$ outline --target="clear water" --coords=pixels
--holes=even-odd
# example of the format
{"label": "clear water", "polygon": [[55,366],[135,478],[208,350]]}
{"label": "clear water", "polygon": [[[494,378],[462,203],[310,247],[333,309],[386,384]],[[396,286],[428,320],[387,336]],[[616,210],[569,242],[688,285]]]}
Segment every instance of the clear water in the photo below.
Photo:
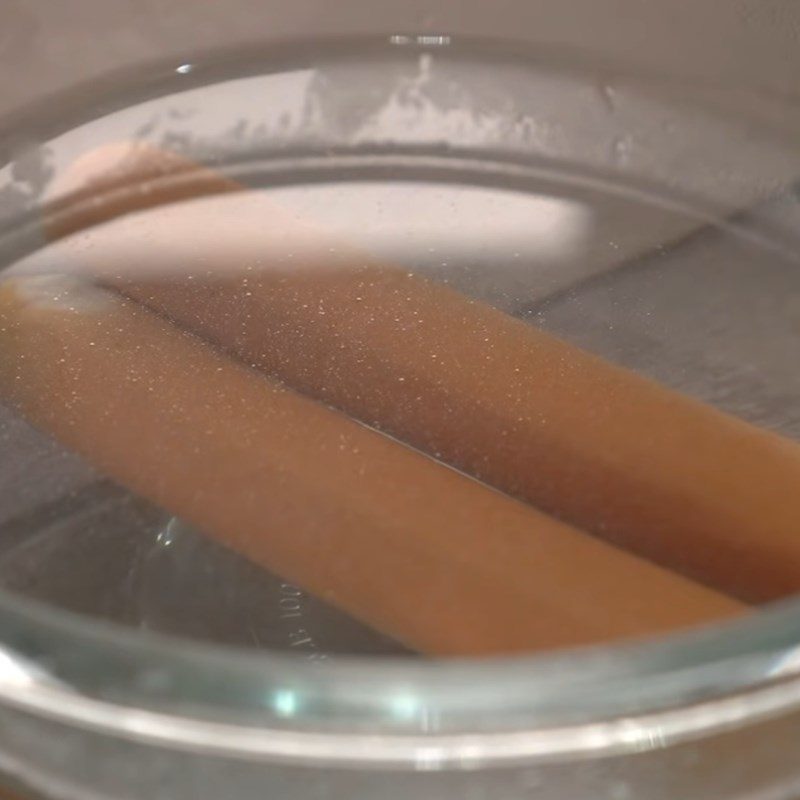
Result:
{"label": "clear water", "polygon": [[[338,166],[334,156],[328,164],[237,171],[249,190],[164,205],[79,231],[8,263],[0,288],[24,277],[37,276],[29,303],[58,302],[63,275],[97,276],[105,271],[181,281],[187,290],[232,271],[256,282],[278,269],[290,280],[312,262],[362,254],[365,261],[422,276],[749,422],[800,441],[800,269],[793,255],[767,238],[759,228],[760,206],[731,224],[712,224],[705,214],[661,197],[570,175],[531,175],[512,184],[502,172],[449,168],[403,160]],[[257,565],[124,486],[26,420],[0,397],[0,585],[16,595],[129,627],[250,648],[287,650],[317,660],[340,654],[413,654],[411,649],[337,608],[337,596],[318,597],[295,582]],[[789,216],[800,213],[792,196],[776,201]],[[8,331],[0,323],[0,349]]]}

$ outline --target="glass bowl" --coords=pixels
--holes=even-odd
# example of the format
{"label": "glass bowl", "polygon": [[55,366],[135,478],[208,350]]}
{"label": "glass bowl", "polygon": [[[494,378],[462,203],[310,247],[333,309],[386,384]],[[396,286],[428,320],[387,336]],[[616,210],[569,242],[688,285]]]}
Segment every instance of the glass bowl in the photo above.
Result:
{"label": "glass bowl", "polygon": [[[15,112],[0,122],[0,246],[4,265],[40,267],[64,256],[48,239],[46,215],[64,213],[64,177],[75,160],[100,146],[132,141],[170,148],[241,180],[265,182],[298,213],[315,214],[340,235],[361,235],[368,248],[452,282],[458,289],[697,396],[798,439],[796,357],[800,355],[797,179],[800,174],[800,110],[785,99],[704,82],[688,85],[512,43],[399,34],[358,40],[310,41],[199,54],[107,76]],[[422,660],[320,607],[307,610],[303,628],[266,623],[264,642],[245,611],[261,601],[293,613],[311,598],[284,581],[249,590],[247,567],[199,549],[195,533],[167,515],[131,510],[106,481],[19,433],[9,418],[1,421],[8,448],[0,458],[0,505],[8,525],[0,571],[0,766],[10,790],[53,798],[426,798],[791,798],[800,793],[798,642],[800,606],[790,598],[731,622],[656,637],[520,656]],[[231,618],[253,633],[256,647],[229,630]]]}

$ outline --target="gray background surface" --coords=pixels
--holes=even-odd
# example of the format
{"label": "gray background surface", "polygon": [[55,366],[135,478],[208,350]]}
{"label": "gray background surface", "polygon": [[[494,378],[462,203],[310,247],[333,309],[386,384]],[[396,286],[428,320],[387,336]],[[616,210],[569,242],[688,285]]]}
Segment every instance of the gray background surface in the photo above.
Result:
{"label": "gray background surface", "polygon": [[181,53],[213,45],[319,34],[417,32],[490,35],[570,47],[663,72],[744,83],[794,95],[800,94],[800,3],[795,0],[471,0],[228,0],[0,0],[0,109],[14,107],[39,94],[111,69],[137,63],[143,59]]}

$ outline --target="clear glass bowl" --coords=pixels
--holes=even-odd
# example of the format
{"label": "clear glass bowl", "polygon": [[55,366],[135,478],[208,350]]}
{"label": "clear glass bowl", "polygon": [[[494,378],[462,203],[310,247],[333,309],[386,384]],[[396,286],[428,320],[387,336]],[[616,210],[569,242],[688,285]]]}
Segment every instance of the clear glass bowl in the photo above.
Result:
{"label": "clear glass bowl", "polygon": [[[41,222],[43,206],[58,200],[59,182],[72,160],[100,145],[132,139],[177,149],[237,176],[270,183],[286,200],[350,234],[363,227],[376,232],[371,247],[397,258],[434,254],[424,269],[442,275],[442,254],[471,261],[450,277],[462,289],[639,370],[797,438],[798,386],[790,365],[798,343],[797,179],[800,174],[800,110],[782,99],[709,84],[674,83],[522,47],[439,36],[394,36],[202,54],[107,77],[17,112],[1,124],[9,164],[0,171],[0,237],[4,264],[52,257]],[[70,465],[52,488],[35,475],[37,453],[5,430],[12,455],[0,456],[0,499],[26,523],[6,550],[0,617],[0,766],[11,787],[47,797],[102,798],[444,798],[790,798],[800,793],[798,640],[800,607],[790,599],[738,621],[656,639],[522,657],[423,661],[319,608],[308,615],[319,635],[286,628],[283,640],[255,652],[225,623],[209,635],[211,605],[242,621],[242,608],[268,596],[279,611],[305,594],[282,582],[220,600],[213,586],[246,584],[246,568],[214,557],[211,577],[198,584],[203,562],[192,533],[164,516],[133,515],[130,539],[116,514],[98,525],[86,520],[117,502],[112,489]],[[657,358],[636,346],[660,325],[669,345]],[[745,358],[757,365],[756,376],[731,388],[728,373]],[[169,605],[169,589],[176,586],[195,603],[189,611]],[[629,313],[631,306],[649,308],[647,321]],[[766,298],[756,319],[748,300]],[[100,591],[111,592],[101,614],[97,609]],[[340,633],[319,646],[333,625]],[[298,656],[296,642],[314,641]],[[68,495],[70,508],[52,504]]]}

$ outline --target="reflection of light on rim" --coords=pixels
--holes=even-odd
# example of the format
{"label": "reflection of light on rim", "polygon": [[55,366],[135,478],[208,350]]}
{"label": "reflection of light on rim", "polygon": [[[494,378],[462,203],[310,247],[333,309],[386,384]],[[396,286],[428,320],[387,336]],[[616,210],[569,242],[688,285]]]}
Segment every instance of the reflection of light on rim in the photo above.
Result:
{"label": "reflection of light on rim", "polygon": [[286,718],[294,716],[297,712],[299,705],[298,695],[295,691],[288,689],[281,689],[273,693],[272,700],[272,706],[275,712],[278,716]]}
{"label": "reflection of light on rim", "polygon": [[764,673],[769,677],[777,677],[787,675],[797,674],[800,670],[800,646],[791,649],[777,657],[770,668]]}
{"label": "reflection of light on rim", "polygon": [[397,718],[403,720],[413,720],[418,716],[421,710],[421,706],[418,698],[413,695],[407,694],[398,694],[390,699],[389,703],[392,715]]}
{"label": "reflection of light on rim", "polygon": [[40,667],[17,655],[9,652],[3,648],[0,648],[0,685],[13,688],[17,687],[21,690],[36,690],[37,686],[43,685],[60,688],[64,686]]}
{"label": "reflection of light on rim", "polygon": [[389,37],[390,44],[401,46],[415,45],[428,46],[446,46],[451,44],[451,37],[448,35],[435,35],[431,34],[411,35],[396,34]]}
{"label": "reflection of light on rim", "polygon": [[24,686],[30,686],[35,685],[36,680],[22,664],[19,658],[4,651],[0,650],[0,681],[6,684]]}
{"label": "reflection of light on rim", "polygon": [[[437,716],[435,712],[422,697],[409,693],[399,693],[390,697],[388,701],[389,711],[394,719],[403,723],[414,723],[420,731],[427,733],[436,730]],[[419,767],[419,757],[417,763]]]}
{"label": "reflection of light on rim", "polygon": [[178,536],[178,532],[180,524],[178,519],[173,517],[159,533],[156,538],[156,543],[162,547],[168,547],[173,545]]}

